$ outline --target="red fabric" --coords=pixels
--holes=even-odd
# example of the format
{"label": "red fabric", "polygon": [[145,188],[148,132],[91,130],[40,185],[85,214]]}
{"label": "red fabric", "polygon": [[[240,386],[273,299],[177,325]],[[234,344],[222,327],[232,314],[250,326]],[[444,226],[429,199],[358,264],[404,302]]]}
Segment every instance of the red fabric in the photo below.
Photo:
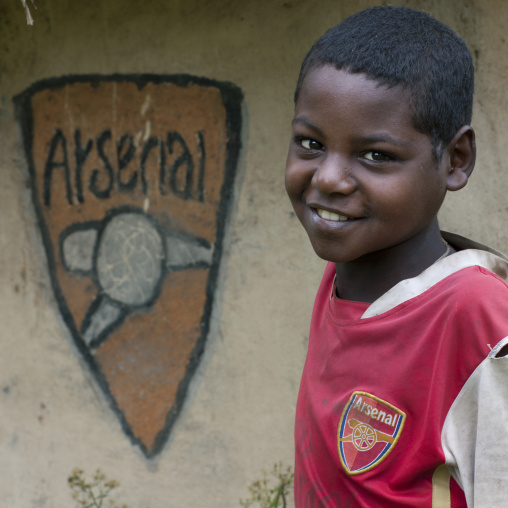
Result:
{"label": "red fabric", "polygon": [[[295,508],[406,508],[411,507],[428,508],[432,507],[432,473],[445,460],[440,440],[442,426],[451,405],[467,379],[496,343],[508,334],[508,318],[503,307],[508,295],[506,283],[487,270],[477,267],[463,269],[439,282],[424,293],[378,316],[361,320],[362,304],[329,299],[335,267],[330,264],[327,268],[315,302],[307,358],[302,378],[297,407],[295,429],[296,462],[295,467]],[[461,489],[453,481],[451,485],[452,506],[466,507]],[[369,461],[379,456],[381,460],[368,467]],[[355,472],[351,475],[346,472],[347,466]],[[396,418],[400,428],[392,425]]]}
{"label": "red fabric", "polygon": [[451,477],[450,482],[450,489],[451,501],[450,508],[467,508],[467,505],[463,490],[460,487],[453,477]]}

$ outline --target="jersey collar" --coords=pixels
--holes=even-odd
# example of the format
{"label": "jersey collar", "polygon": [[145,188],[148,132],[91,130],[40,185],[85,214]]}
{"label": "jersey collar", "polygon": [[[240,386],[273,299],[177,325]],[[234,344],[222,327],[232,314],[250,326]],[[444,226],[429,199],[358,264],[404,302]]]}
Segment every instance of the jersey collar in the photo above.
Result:
{"label": "jersey collar", "polygon": [[489,270],[508,282],[508,258],[503,254],[491,248],[456,234],[442,231],[442,236],[457,252],[433,264],[416,277],[404,280],[397,284],[370,305],[360,319],[370,318],[391,310],[402,303],[423,293],[431,287],[453,273],[471,266],[480,266]]}

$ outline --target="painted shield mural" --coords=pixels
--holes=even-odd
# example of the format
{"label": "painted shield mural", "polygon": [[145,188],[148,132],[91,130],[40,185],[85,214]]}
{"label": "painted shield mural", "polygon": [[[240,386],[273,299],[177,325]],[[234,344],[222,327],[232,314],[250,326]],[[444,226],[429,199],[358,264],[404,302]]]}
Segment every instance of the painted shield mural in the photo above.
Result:
{"label": "painted shield mural", "polygon": [[386,458],[395,445],[401,434],[406,417],[405,413],[383,400],[373,395],[356,390],[352,395],[342,414],[338,429],[338,450],[341,462],[346,472],[351,475],[363,473],[375,467]]}
{"label": "painted shield mural", "polygon": [[197,367],[206,340],[222,251],[225,227],[231,203],[240,142],[242,92],[234,85],[190,76],[113,76],[68,77],[38,82],[15,99],[18,118],[23,131],[34,202],[46,252],[55,297],[64,320],[78,348],[118,416],[127,435],[149,458],[161,450],[181,409],[191,379]]}

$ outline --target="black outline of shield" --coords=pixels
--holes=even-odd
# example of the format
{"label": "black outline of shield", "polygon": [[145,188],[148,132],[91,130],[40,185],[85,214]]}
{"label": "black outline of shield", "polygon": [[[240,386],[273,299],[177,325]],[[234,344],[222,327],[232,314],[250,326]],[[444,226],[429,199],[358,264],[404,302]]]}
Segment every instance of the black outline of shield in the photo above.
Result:
{"label": "black outline of shield", "polygon": [[[210,320],[219,272],[220,261],[222,256],[224,236],[232,206],[237,166],[241,148],[242,108],[243,94],[239,87],[231,83],[183,74],[167,75],[143,74],[118,74],[106,75],[92,74],[57,77],[38,81],[13,98],[16,110],[16,117],[21,127],[31,182],[32,197],[47,257],[49,273],[54,294],[61,314],[69,330],[78,349],[90,368],[106,397],[111,408],[120,420],[122,428],[133,444],[139,446],[146,457],[151,458],[161,452],[181,411],[190,384],[202,356],[210,327]],[[143,442],[134,436],[130,426],[116,402],[110,391],[104,375],[82,339],[67,305],[55,274],[56,268],[54,248],[58,249],[59,245],[53,246],[50,239],[35,184],[35,169],[33,157],[33,119],[31,105],[32,97],[38,92],[77,83],[97,84],[111,81],[135,83],[140,90],[148,83],[158,84],[171,83],[182,87],[186,87],[193,84],[217,88],[220,92],[226,112],[226,132],[227,138],[224,177],[220,194],[220,202],[217,212],[217,235],[206,290],[206,300],[201,322],[201,334],[196,343],[187,366],[185,375],[181,380],[178,387],[175,402],[167,414],[165,424],[158,434],[151,449],[147,449]]]}

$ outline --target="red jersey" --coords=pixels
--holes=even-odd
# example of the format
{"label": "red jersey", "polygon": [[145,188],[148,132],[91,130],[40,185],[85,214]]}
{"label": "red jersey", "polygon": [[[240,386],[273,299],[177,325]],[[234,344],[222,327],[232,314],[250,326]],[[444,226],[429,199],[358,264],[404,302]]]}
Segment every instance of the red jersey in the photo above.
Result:
{"label": "red jersey", "polygon": [[[508,357],[496,358],[496,354],[508,343],[508,286],[505,281],[508,270],[508,261],[474,243],[474,249],[462,250],[434,264],[417,277],[401,282],[372,304],[345,301],[336,298],[333,283],[335,270],[333,263],[327,266],[316,300],[312,319],[307,358],[302,378],[297,407],[295,433],[296,456],[295,475],[295,508],[370,508],[493,507],[508,506],[508,485],[504,473],[508,468]],[[467,241],[449,234],[450,243],[458,248]]]}

